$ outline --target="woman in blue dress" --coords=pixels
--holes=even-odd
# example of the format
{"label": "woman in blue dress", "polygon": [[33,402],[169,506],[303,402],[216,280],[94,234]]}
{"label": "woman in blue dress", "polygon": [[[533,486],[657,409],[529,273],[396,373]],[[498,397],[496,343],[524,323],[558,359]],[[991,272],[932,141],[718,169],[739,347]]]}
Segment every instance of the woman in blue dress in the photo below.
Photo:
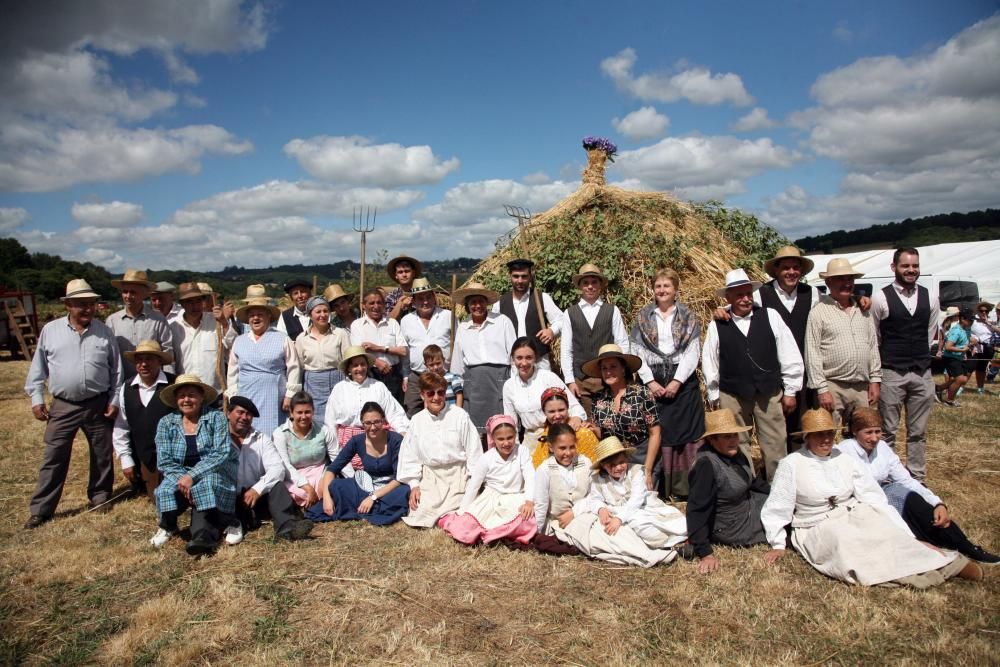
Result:
{"label": "woman in blue dress", "polygon": [[286,420],[291,396],[301,389],[301,375],[300,366],[293,342],[283,333],[272,327],[281,312],[264,296],[257,296],[264,287],[251,285],[248,289],[248,297],[236,313],[236,317],[249,326],[234,342],[229,360],[227,396],[241,395],[250,399],[258,408],[260,416],[254,419],[253,428],[269,435]]}
{"label": "woman in blue dress", "polygon": [[[352,437],[327,468],[320,485],[323,491],[322,500],[311,507],[306,513],[306,517],[314,521],[351,520],[365,520],[374,525],[386,525],[396,522],[408,512],[409,488],[396,480],[399,451],[403,438],[399,433],[387,430],[385,412],[377,402],[366,402],[362,408],[361,417],[364,433]],[[362,469],[353,471],[353,477],[336,478],[336,474],[352,470],[348,465],[355,456],[359,457],[363,465]]]}

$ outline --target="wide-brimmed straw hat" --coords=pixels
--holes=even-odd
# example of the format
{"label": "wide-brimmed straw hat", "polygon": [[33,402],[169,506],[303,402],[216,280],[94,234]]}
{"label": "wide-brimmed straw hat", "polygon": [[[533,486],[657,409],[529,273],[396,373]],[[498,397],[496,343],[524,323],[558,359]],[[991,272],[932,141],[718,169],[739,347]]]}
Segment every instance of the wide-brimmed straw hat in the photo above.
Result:
{"label": "wide-brimmed straw hat", "polygon": [[116,288],[120,288],[126,284],[135,284],[144,286],[151,290],[156,289],[156,283],[149,280],[146,271],[135,269],[126,269],[122,279],[111,280],[111,285]]}
{"label": "wide-brimmed straw hat", "polygon": [[793,258],[799,260],[802,274],[807,274],[813,270],[814,266],[814,261],[803,255],[799,249],[794,246],[789,245],[781,248],[776,252],[775,256],[766,261],[764,265],[765,272],[773,278],[777,278],[777,266],[780,261],[784,259]]}
{"label": "wide-brimmed straw hat", "polygon": [[134,351],[126,351],[121,354],[130,363],[135,363],[135,356],[141,354],[147,354],[157,356],[160,360],[162,364],[169,364],[173,363],[173,357],[171,353],[163,351],[158,341],[152,340],[144,340],[139,343]]}
{"label": "wide-brimmed straw hat", "polygon": [[414,278],[420,277],[422,274],[422,263],[418,260],[412,257],[406,256],[398,256],[389,261],[386,268],[388,276],[395,282],[395,271],[397,264],[404,261],[408,263],[413,267],[414,273]]}
{"label": "wide-brimmed straw hat", "polygon": [[596,277],[601,281],[603,288],[606,288],[608,284],[608,280],[599,267],[591,263],[585,263],[580,268],[577,274],[573,275],[573,284],[578,287],[581,280],[585,277]]}
{"label": "wide-brimmed straw hat", "polygon": [[980,308],[985,307],[989,310],[992,310],[994,308],[994,304],[992,304],[986,301],[982,301],[976,305],[976,309],[978,310]]}
{"label": "wide-brimmed straw hat", "polygon": [[159,281],[161,282],[156,282],[155,286],[152,290],[152,294],[161,293],[172,293],[176,291],[176,286],[171,283],[164,281]]}
{"label": "wide-brimmed straw hat", "polygon": [[345,352],[342,360],[340,363],[340,369],[346,376],[348,373],[348,367],[351,361],[358,357],[365,357],[370,369],[375,361],[375,357],[369,353],[361,346],[350,346]]}
{"label": "wide-brimmed straw hat", "polygon": [[198,386],[204,391],[204,403],[207,404],[214,402],[219,393],[211,386],[201,381],[200,377],[194,374],[182,374],[176,378],[175,382],[161,390],[159,396],[161,401],[168,406],[175,408],[177,407],[175,395],[180,388],[186,386]]}
{"label": "wide-brimmed straw hat", "polygon": [[493,304],[499,299],[499,295],[494,291],[490,290],[484,285],[478,282],[471,282],[464,287],[455,291],[451,296],[454,303],[464,304],[469,297],[476,296],[481,296],[485,298],[489,304]]}
{"label": "wide-brimmed straw hat", "polygon": [[178,289],[178,301],[182,302],[189,299],[198,298],[202,298],[209,295],[204,292],[199,288],[198,283],[190,282],[185,282],[180,285]]}
{"label": "wide-brimmed straw hat", "polygon": [[716,294],[721,298],[725,298],[727,289],[730,289],[750,285],[755,292],[762,286],[762,282],[750,280],[745,270],[741,268],[727,272],[725,280],[726,280],[725,287],[716,290]]}
{"label": "wide-brimmed straw hat", "polygon": [[636,372],[641,367],[642,361],[638,356],[630,354],[624,353],[618,345],[612,343],[603,345],[599,350],[597,357],[582,364],[582,369],[587,376],[601,378],[600,363],[603,359],[612,358],[620,359],[625,367],[632,372]]}
{"label": "wide-brimmed straw hat", "polygon": [[835,422],[830,412],[823,408],[806,410],[803,414],[801,420],[801,430],[793,433],[790,435],[805,435],[810,433],[830,431],[838,431],[842,429]]}
{"label": "wide-brimmed straw hat", "polygon": [[859,278],[865,275],[853,267],[848,259],[844,258],[835,258],[830,260],[827,266],[827,270],[819,272],[819,277],[823,279],[840,276],[851,276],[855,278]]}
{"label": "wide-brimmed straw hat", "polygon": [[433,293],[433,288],[427,278],[421,277],[413,281],[411,289],[411,295],[414,295],[427,292]]}
{"label": "wide-brimmed straw hat", "polygon": [[333,283],[324,288],[323,297],[332,305],[337,299],[346,298],[353,300],[353,295],[345,292],[339,284]]}
{"label": "wide-brimmed straw hat", "polygon": [[717,435],[747,432],[752,430],[752,426],[743,426],[738,423],[733,412],[726,408],[724,408],[710,412],[705,412],[704,417],[706,431],[698,439],[702,439],[712,435]]}
{"label": "wide-brimmed straw hat", "polygon": [[614,436],[610,436],[599,441],[595,449],[595,454],[592,466],[592,470],[599,470],[601,462],[621,452],[625,453],[627,457],[631,458],[637,448],[624,446],[618,437]]}
{"label": "wide-brimmed straw hat", "polygon": [[243,305],[236,311],[235,315],[240,322],[247,322],[247,313],[252,308],[263,308],[269,311],[272,322],[276,322],[280,315],[280,310],[272,304],[270,299],[266,295],[266,289],[263,285],[257,284],[247,286],[246,297]]}
{"label": "wide-brimmed straw hat", "polygon": [[[198,282],[197,285],[199,289],[203,292],[205,296],[210,296],[215,292],[207,282]],[[257,286],[262,288],[262,293],[263,295],[263,286]]]}
{"label": "wide-brimmed straw hat", "polygon": [[69,299],[96,299],[101,297],[96,293],[85,279],[71,279],[66,286],[66,295],[59,300],[65,301]]}

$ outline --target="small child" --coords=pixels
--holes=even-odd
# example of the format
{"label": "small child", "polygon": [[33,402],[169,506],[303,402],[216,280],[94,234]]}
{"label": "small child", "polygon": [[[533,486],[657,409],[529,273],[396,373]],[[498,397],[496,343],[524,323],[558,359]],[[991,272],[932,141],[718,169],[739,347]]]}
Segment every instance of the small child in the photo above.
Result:
{"label": "small child", "polygon": [[945,334],[942,358],[945,363],[947,374],[951,377],[950,381],[936,387],[935,395],[938,401],[950,407],[960,407],[959,403],[954,400],[957,393],[969,379],[965,363],[966,354],[970,348],[970,331],[974,317],[970,309],[964,308],[960,311],[958,325],[950,328]]}
{"label": "small child", "polygon": [[[611,436],[599,442],[593,466],[595,471],[587,501],[591,511],[597,514],[608,535],[614,535],[622,526],[627,525],[652,549],[668,549],[687,540],[686,517],[678,510],[665,504],[659,497],[647,490],[643,465],[630,465],[629,460],[635,448],[626,448],[617,437]],[[671,558],[677,554],[671,551]]]}
{"label": "small child", "polygon": [[[439,520],[438,525],[458,541],[470,545],[480,540],[486,544],[504,538],[525,544],[529,543],[537,531],[534,509],[534,470],[528,450],[517,442],[517,433],[514,418],[508,415],[494,415],[485,423],[489,449],[475,464],[458,511],[447,514]],[[485,488],[479,492],[485,481]]]}
{"label": "small child", "polygon": [[462,378],[450,372],[444,371],[444,357],[442,348],[435,344],[431,344],[424,348],[423,355],[424,361],[428,371],[437,373],[443,376],[448,383],[446,398],[446,405],[453,404],[459,407],[463,407],[464,401]]}

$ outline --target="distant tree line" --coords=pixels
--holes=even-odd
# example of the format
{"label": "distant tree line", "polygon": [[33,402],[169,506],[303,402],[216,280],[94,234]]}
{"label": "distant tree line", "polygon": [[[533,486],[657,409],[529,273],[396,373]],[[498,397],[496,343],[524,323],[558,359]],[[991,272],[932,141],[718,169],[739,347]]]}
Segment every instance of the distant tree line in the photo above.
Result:
{"label": "distant tree line", "polygon": [[836,231],[821,235],[804,237],[794,242],[804,251],[832,252],[844,247],[873,244],[888,244],[894,247],[909,246],[913,247],[955,242],[962,242],[1000,239],[1000,209],[988,209],[966,213],[950,213],[875,225],[862,229],[847,231]]}

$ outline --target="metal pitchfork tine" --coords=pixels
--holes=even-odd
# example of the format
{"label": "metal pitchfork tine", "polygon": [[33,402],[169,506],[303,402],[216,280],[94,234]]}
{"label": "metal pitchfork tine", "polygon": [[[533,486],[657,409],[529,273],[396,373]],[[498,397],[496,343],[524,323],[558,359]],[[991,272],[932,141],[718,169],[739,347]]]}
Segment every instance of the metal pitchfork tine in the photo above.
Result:
{"label": "metal pitchfork tine", "polygon": [[366,237],[366,234],[374,230],[377,213],[377,208],[366,207],[358,207],[352,209],[352,226],[354,231],[361,233],[360,257],[359,294],[363,297],[365,290]]}

